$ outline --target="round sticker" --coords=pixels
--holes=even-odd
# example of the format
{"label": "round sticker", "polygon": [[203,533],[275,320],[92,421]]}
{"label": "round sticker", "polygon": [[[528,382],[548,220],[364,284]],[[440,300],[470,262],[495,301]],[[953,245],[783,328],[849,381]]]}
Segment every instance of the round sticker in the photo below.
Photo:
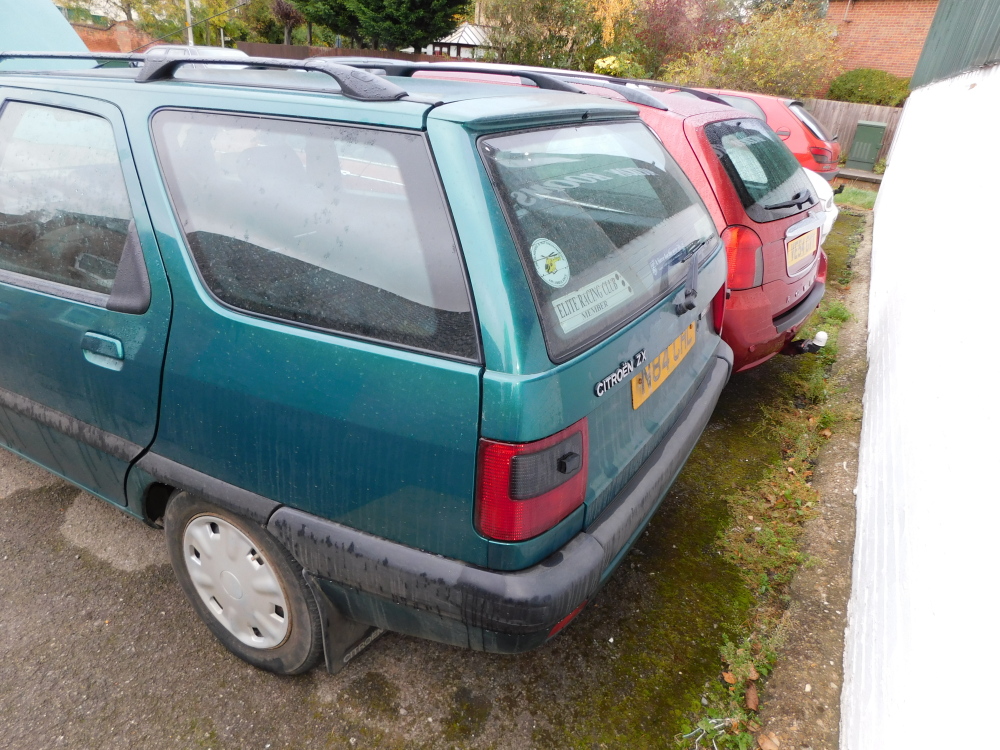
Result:
{"label": "round sticker", "polygon": [[549,285],[556,288],[562,288],[568,283],[570,276],[570,270],[567,258],[561,249],[552,241],[546,238],[539,238],[532,243],[531,254],[538,276]]}

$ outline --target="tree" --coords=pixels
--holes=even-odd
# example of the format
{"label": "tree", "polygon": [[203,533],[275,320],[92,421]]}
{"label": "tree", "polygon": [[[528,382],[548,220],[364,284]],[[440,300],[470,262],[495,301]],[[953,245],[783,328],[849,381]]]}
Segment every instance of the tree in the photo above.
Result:
{"label": "tree", "polygon": [[488,25],[489,58],[510,63],[549,66],[591,71],[594,62],[605,52],[601,44],[603,23],[593,15],[591,8],[585,0],[481,0],[480,9]]}
{"label": "tree", "polygon": [[451,33],[457,26],[456,16],[466,5],[466,0],[344,0],[344,3],[357,18],[359,35],[374,47],[396,49],[410,46],[419,49]]}
{"label": "tree", "polygon": [[741,90],[792,97],[816,95],[840,69],[842,54],[835,37],[833,25],[817,17],[814,4],[808,0],[793,0],[785,4],[765,3],[750,12],[746,20],[733,28],[725,37],[720,50],[702,49],[684,56],[665,67],[661,77],[674,83]]}
{"label": "tree", "polygon": [[302,24],[306,19],[297,7],[287,0],[272,0],[271,10],[278,23],[282,25],[284,30],[284,45],[291,45],[291,33],[293,28]]}
{"label": "tree", "polygon": [[360,38],[359,21],[357,16],[344,0],[294,0],[296,5],[310,23],[324,27],[336,34],[346,37],[356,43]]}

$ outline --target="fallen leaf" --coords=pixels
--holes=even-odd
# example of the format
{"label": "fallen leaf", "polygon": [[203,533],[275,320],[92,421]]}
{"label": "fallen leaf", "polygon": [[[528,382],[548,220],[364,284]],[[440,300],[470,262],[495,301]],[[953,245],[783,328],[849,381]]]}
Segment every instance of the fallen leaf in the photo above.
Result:
{"label": "fallen leaf", "polygon": [[808,423],[810,424],[814,424],[816,421],[815,417],[811,417],[808,419]]}
{"label": "fallen leaf", "polygon": [[791,475],[796,475],[796,472],[794,468],[790,467],[785,467],[787,468],[787,472]]}
{"label": "fallen leaf", "polygon": [[750,665],[749,672],[749,679],[754,681],[759,679],[759,674],[753,665]]}
{"label": "fallen leaf", "polygon": [[756,733],[761,729],[761,725],[754,721],[749,721],[747,725],[748,732]]}
{"label": "fallen leaf", "polygon": [[828,438],[832,436],[832,431],[828,428],[821,431],[820,434],[824,437]]}
{"label": "fallen leaf", "polygon": [[736,683],[736,679],[735,675],[730,672],[723,672],[722,674],[723,678],[728,684],[732,685]]}
{"label": "fallen leaf", "polygon": [[780,743],[775,735],[770,732],[764,732],[757,736],[759,748],[762,750],[778,750]]}
{"label": "fallen leaf", "polygon": [[756,711],[758,710],[759,702],[758,692],[755,683],[751,682],[748,685],[746,692],[746,705],[749,710]]}

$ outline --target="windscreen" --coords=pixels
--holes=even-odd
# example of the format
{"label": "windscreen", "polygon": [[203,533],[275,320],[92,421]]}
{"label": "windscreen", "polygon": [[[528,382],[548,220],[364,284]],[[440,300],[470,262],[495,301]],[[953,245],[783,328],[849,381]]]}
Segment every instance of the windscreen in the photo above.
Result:
{"label": "windscreen", "polygon": [[735,107],[758,117],[762,120],[766,120],[766,115],[759,105],[750,98],[731,95],[719,94],[720,98]]}
{"label": "windscreen", "polygon": [[690,182],[648,129],[638,121],[541,130],[482,139],[481,150],[511,224],[537,306],[550,357],[559,363],[613,332],[681,284],[691,262],[700,263],[717,249],[718,238],[714,223]]}
{"label": "windscreen", "polygon": [[798,213],[814,205],[817,199],[811,193],[811,184],[793,154],[766,124],[756,119],[722,120],[705,126],[705,133],[731,180],[749,217],[758,222],[768,222]]}

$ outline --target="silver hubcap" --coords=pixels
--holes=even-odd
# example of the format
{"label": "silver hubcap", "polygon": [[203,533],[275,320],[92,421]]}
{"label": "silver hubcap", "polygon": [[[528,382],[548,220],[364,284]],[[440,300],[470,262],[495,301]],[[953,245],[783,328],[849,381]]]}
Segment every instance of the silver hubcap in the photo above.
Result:
{"label": "silver hubcap", "polygon": [[191,520],[185,529],[183,540],[185,561],[188,573],[202,600],[220,623],[235,637],[248,646],[265,649],[276,647],[285,641],[289,630],[290,616],[285,595],[275,572],[268,561],[245,534],[229,522],[211,515],[202,515]]}

